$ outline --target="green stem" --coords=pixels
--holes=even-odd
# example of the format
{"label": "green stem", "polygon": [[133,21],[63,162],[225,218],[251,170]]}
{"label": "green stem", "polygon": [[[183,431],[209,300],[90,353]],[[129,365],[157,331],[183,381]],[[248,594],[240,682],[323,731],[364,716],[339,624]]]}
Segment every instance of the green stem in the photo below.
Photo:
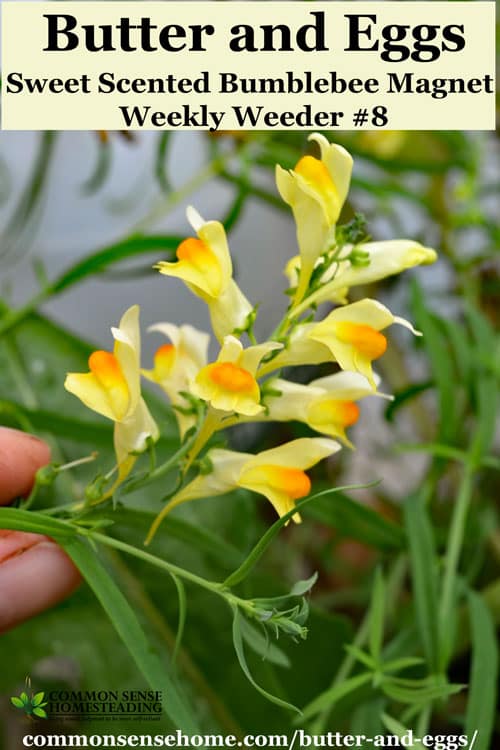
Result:
{"label": "green stem", "polygon": [[[175,645],[175,636],[170,628],[163,612],[160,612],[138,576],[130,570],[120,554],[113,550],[109,550],[110,561],[119,576],[120,581],[126,589],[127,600],[136,605],[136,609],[144,614],[171,652]],[[193,686],[197,694],[202,696],[209,705],[215,718],[227,734],[234,734],[238,737],[243,737],[243,731],[237,723],[221,698],[197,665],[185,647],[181,647],[178,657],[178,663],[186,680]]]}
{"label": "green stem", "polygon": [[188,455],[184,469],[184,474],[186,474],[192,463],[208,441],[217,430],[221,421],[220,413],[218,413],[211,408],[209,408],[200,429],[195,437],[192,447]]}
{"label": "green stem", "polygon": [[148,485],[153,482],[164,476],[170,471],[175,468],[188,452],[192,449],[196,442],[200,433],[199,429],[180,447],[178,451],[171,456],[167,461],[159,466],[146,477],[131,483],[124,488],[123,492],[126,494]]}
{"label": "green stem", "polygon": [[[473,468],[470,463],[465,465],[464,472],[453,514],[448,541],[445,559],[445,566],[442,586],[441,603],[439,614],[440,634],[441,643],[443,644],[445,635],[454,603],[456,580],[459,562],[465,531],[467,517],[472,494]],[[442,645],[441,650],[442,658],[447,660],[449,655],[447,650]],[[443,664],[443,668],[447,665]]]}
{"label": "green stem", "polygon": [[114,548],[159,568],[173,575],[185,580],[209,591],[223,598],[231,606],[236,606],[244,610],[252,616],[254,613],[254,606],[252,602],[241,598],[233,594],[220,583],[207,580],[189,571],[174,564],[161,559],[143,550],[130,545],[115,538],[104,535],[94,531],[87,531],[79,528],[78,533],[95,541]]}
{"label": "green stem", "polygon": [[134,232],[140,233],[144,231],[157,221],[162,218],[176,206],[185,201],[186,198],[205,184],[211,178],[217,176],[228,163],[238,152],[241,147],[235,149],[217,157],[204,166],[189,180],[176,190],[172,192],[165,198],[159,200],[156,206],[151,209],[133,228]]}

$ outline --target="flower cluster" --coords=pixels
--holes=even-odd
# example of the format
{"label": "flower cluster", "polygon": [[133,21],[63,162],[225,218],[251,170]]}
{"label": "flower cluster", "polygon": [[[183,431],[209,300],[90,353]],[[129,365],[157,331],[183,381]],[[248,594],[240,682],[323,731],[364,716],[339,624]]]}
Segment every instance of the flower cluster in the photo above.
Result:
{"label": "flower cluster", "polygon": [[[267,497],[280,516],[292,510],[296,501],[310,493],[310,480],[305,471],[340,449],[340,442],[352,447],[345,431],[359,419],[358,400],[378,393],[378,381],[371,364],[384,354],[388,343],[384,331],[395,322],[418,334],[407,321],[395,316],[378,301],[366,298],[349,304],[348,294],[351,287],[372,282],[420,264],[433,263],[437,253],[411,240],[367,242],[359,216],[348,225],[337,225],[349,188],[353,160],[346,150],[316,133],[309,137],[319,148],[319,156],[303,156],[292,171],[277,167],[276,178],[279,193],[292,210],[296,225],[299,254],[288,262],[285,273],[290,283],[290,303],[284,317],[266,342],[256,343],[253,328],[257,312],[233,279],[231,257],[223,224],[216,221],[204,221],[191,206],[186,214],[195,234],[178,245],[176,262],[159,262],[156,267],[161,274],[181,279],[193,293],[207,304],[213,330],[221,348],[215,361],[208,362],[209,335],[188,325],[158,324],[149,329],[164,334],[168,341],[157,350],[152,369],[141,371],[137,305],[127,310],[114,334],[114,353],[99,351],[91,354],[88,374],[68,374],[65,387],[88,406],[114,421],[118,479],[103,497],[108,497],[130,472],[138,455],[158,439],[158,429],[140,394],[140,374],[161,387],[175,409],[181,440],[190,443],[181,470],[181,487],[159,514],[149,534],[150,539],[167,513],[183,502],[226,493],[240,486]],[[201,462],[198,458],[215,432],[242,422],[301,420],[321,436],[299,439],[255,455],[216,448],[207,451]],[[334,362],[340,371],[303,385],[283,377],[283,367]],[[325,302],[337,305],[322,319],[317,318],[317,304]],[[184,482],[190,468],[199,470],[191,481]]]}

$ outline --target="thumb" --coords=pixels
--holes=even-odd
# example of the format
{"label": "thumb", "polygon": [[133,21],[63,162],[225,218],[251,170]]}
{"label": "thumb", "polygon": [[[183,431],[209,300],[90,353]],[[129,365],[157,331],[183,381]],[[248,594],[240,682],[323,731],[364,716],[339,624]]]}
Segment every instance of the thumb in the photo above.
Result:
{"label": "thumb", "polygon": [[34,436],[20,431],[0,426],[0,505],[7,504],[17,497],[27,495],[32,487],[36,471],[50,461],[50,450],[46,443]]}

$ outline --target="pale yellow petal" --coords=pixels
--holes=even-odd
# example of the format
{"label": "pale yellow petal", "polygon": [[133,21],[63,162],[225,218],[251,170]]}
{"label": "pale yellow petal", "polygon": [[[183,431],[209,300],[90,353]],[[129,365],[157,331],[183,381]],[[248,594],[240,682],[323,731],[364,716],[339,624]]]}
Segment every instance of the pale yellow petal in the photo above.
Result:
{"label": "pale yellow petal", "polygon": [[266,398],[265,403],[267,410],[267,419],[279,421],[289,421],[294,420],[307,422],[307,413],[309,405],[313,400],[322,396],[324,392],[322,389],[295,383],[281,379],[273,379],[270,385],[273,391],[279,391],[281,395],[277,396],[270,396]]}
{"label": "pale yellow petal", "polygon": [[334,357],[328,347],[321,343],[311,339],[310,334],[317,324],[313,323],[308,323],[297,326],[292,333],[288,342],[284,349],[268,364],[263,365],[261,370],[265,368],[266,372],[293,365],[316,364],[333,361]]}
{"label": "pale yellow petal", "polygon": [[337,220],[348,193],[350,184],[353,162],[351,155],[341,146],[337,144],[332,144],[322,135],[318,133],[314,133],[310,135],[308,140],[318,143],[321,153],[321,159],[327,168],[332,180],[335,184],[338,195],[339,205]]}
{"label": "pale yellow petal", "polygon": [[122,463],[128,458],[131,453],[141,453],[145,451],[147,447],[147,439],[152,438],[155,442],[159,437],[159,430],[145,403],[141,396],[136,409],[127,420],[117,423],[115,430],[115,449],[118,465]]}
{"label": "pale yellow petal", "polygon": [[[357,400],[369,395],[376,395],[370,385],[362,375],[356,372],[343,371],[311,381],[309,387],[323,389],[330,396],[334,395],[336,398],[346,400]],[[378,386],[380,378],[375,375],[375,380]]]}
{"label": "pale yellow petal", "polygon": [[300,438],[274,448],[262,452],[251,458],[245,466],[245,470],[261,464],[289,467],[293,467],[303,470],[310,468],[324,458],[340,450],[340,446],[337,442],[324,438]]}
{"label": "pale yellow petal", "polygon": [[368,253],[369,264],[365,266],[356,266],[347,261],[343,264],[333,280],[329,281],[316,293],[314,299],[316,303],[333,299],[332,295],[338,290],[360,285],[368,284],[401,272],[415,266],[433,263],[437,259],[437,254],[433,249],[422,246],[419,242],[403,239],[361,244],[356,249]]}
{"label": "pale yellow petal", "polygon": [[208,297],[213,299],[218,297],[224,290],[227,284],[227,280],[224,275],[224,271],[214,250],[200,239],[190,237],[183,241],[177,249],[178,262],[170,262],[162,261],[154,266],[161,274],[182,279],[196,294],[204,299]]}
{"label": "pale yellow petal", "polygon": [[251,346],[243,350],[240,361],[241,366],[254,376],[262,359],[272,351],[278,350],[283,348],[283,344],[278,342],[268,341],[261,344]]}
{"label": "pale yellow petal", "polygon": [[334,322],[345,321],[369,326],[378,331],[382,330],[391,325],[394,321],[394,317],[390,311],[386,307],[376,300],[367,298],[336,309],[327,316],[319,325],[324,326]]}
{"label": "pale yellow petal", "polygon": [[248,316],[252,311],[253,307],[233,279],[230,279],[226,288],[216,299],[206,299],[209,310],[213,331],[220,342],[226,335],[231,334],[237,329],[243,329],[246,324]]}
{"label": "pale yellow petal", "polygon": [[239,364],[241,356],[243,352],[243,346],[237,338],[231,335],[226,335],[224,338],[221,349],[217,358],[217,362],[230,362]]}
{"label": "pale yellow petal", "polygon": [[114,421],[116,417],[106,392],[93,373],[87,373],[83,374],[77,373],[69,373],[66,377],[64,385],[67,391],[78,397],[87,407],[100,414]]}
{"label": "pale yellow petal", "polygon": [[136,409],[140,396],[140,341],[139,318],[139,306],[135,305],[126,311],[121,320],[118,328],[113,327],[111,330],[115,341],[114,354],[119,363],[128,387],[130,396],[130,401],[128,407],[127,414],[132,414]]}

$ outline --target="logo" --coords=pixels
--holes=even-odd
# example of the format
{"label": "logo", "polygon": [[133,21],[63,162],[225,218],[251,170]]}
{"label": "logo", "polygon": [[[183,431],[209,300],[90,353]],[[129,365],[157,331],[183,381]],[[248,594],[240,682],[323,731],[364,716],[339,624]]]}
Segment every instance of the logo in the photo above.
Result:
{"label": "logo", "polygon": [[[34,694],[31,688],[31,681],[29,677],[26,678],[26,691],[24,691],[18,696],[11,696],[11,703],[18,709],[23,711],[28,716],[46,719],[48,718],[47,714],[43,707],[47,705],[47,703],[44,699],[46,694],[42,691],[35,693]],[[30,697],[28,694],[27,690],[30,692]]]}

